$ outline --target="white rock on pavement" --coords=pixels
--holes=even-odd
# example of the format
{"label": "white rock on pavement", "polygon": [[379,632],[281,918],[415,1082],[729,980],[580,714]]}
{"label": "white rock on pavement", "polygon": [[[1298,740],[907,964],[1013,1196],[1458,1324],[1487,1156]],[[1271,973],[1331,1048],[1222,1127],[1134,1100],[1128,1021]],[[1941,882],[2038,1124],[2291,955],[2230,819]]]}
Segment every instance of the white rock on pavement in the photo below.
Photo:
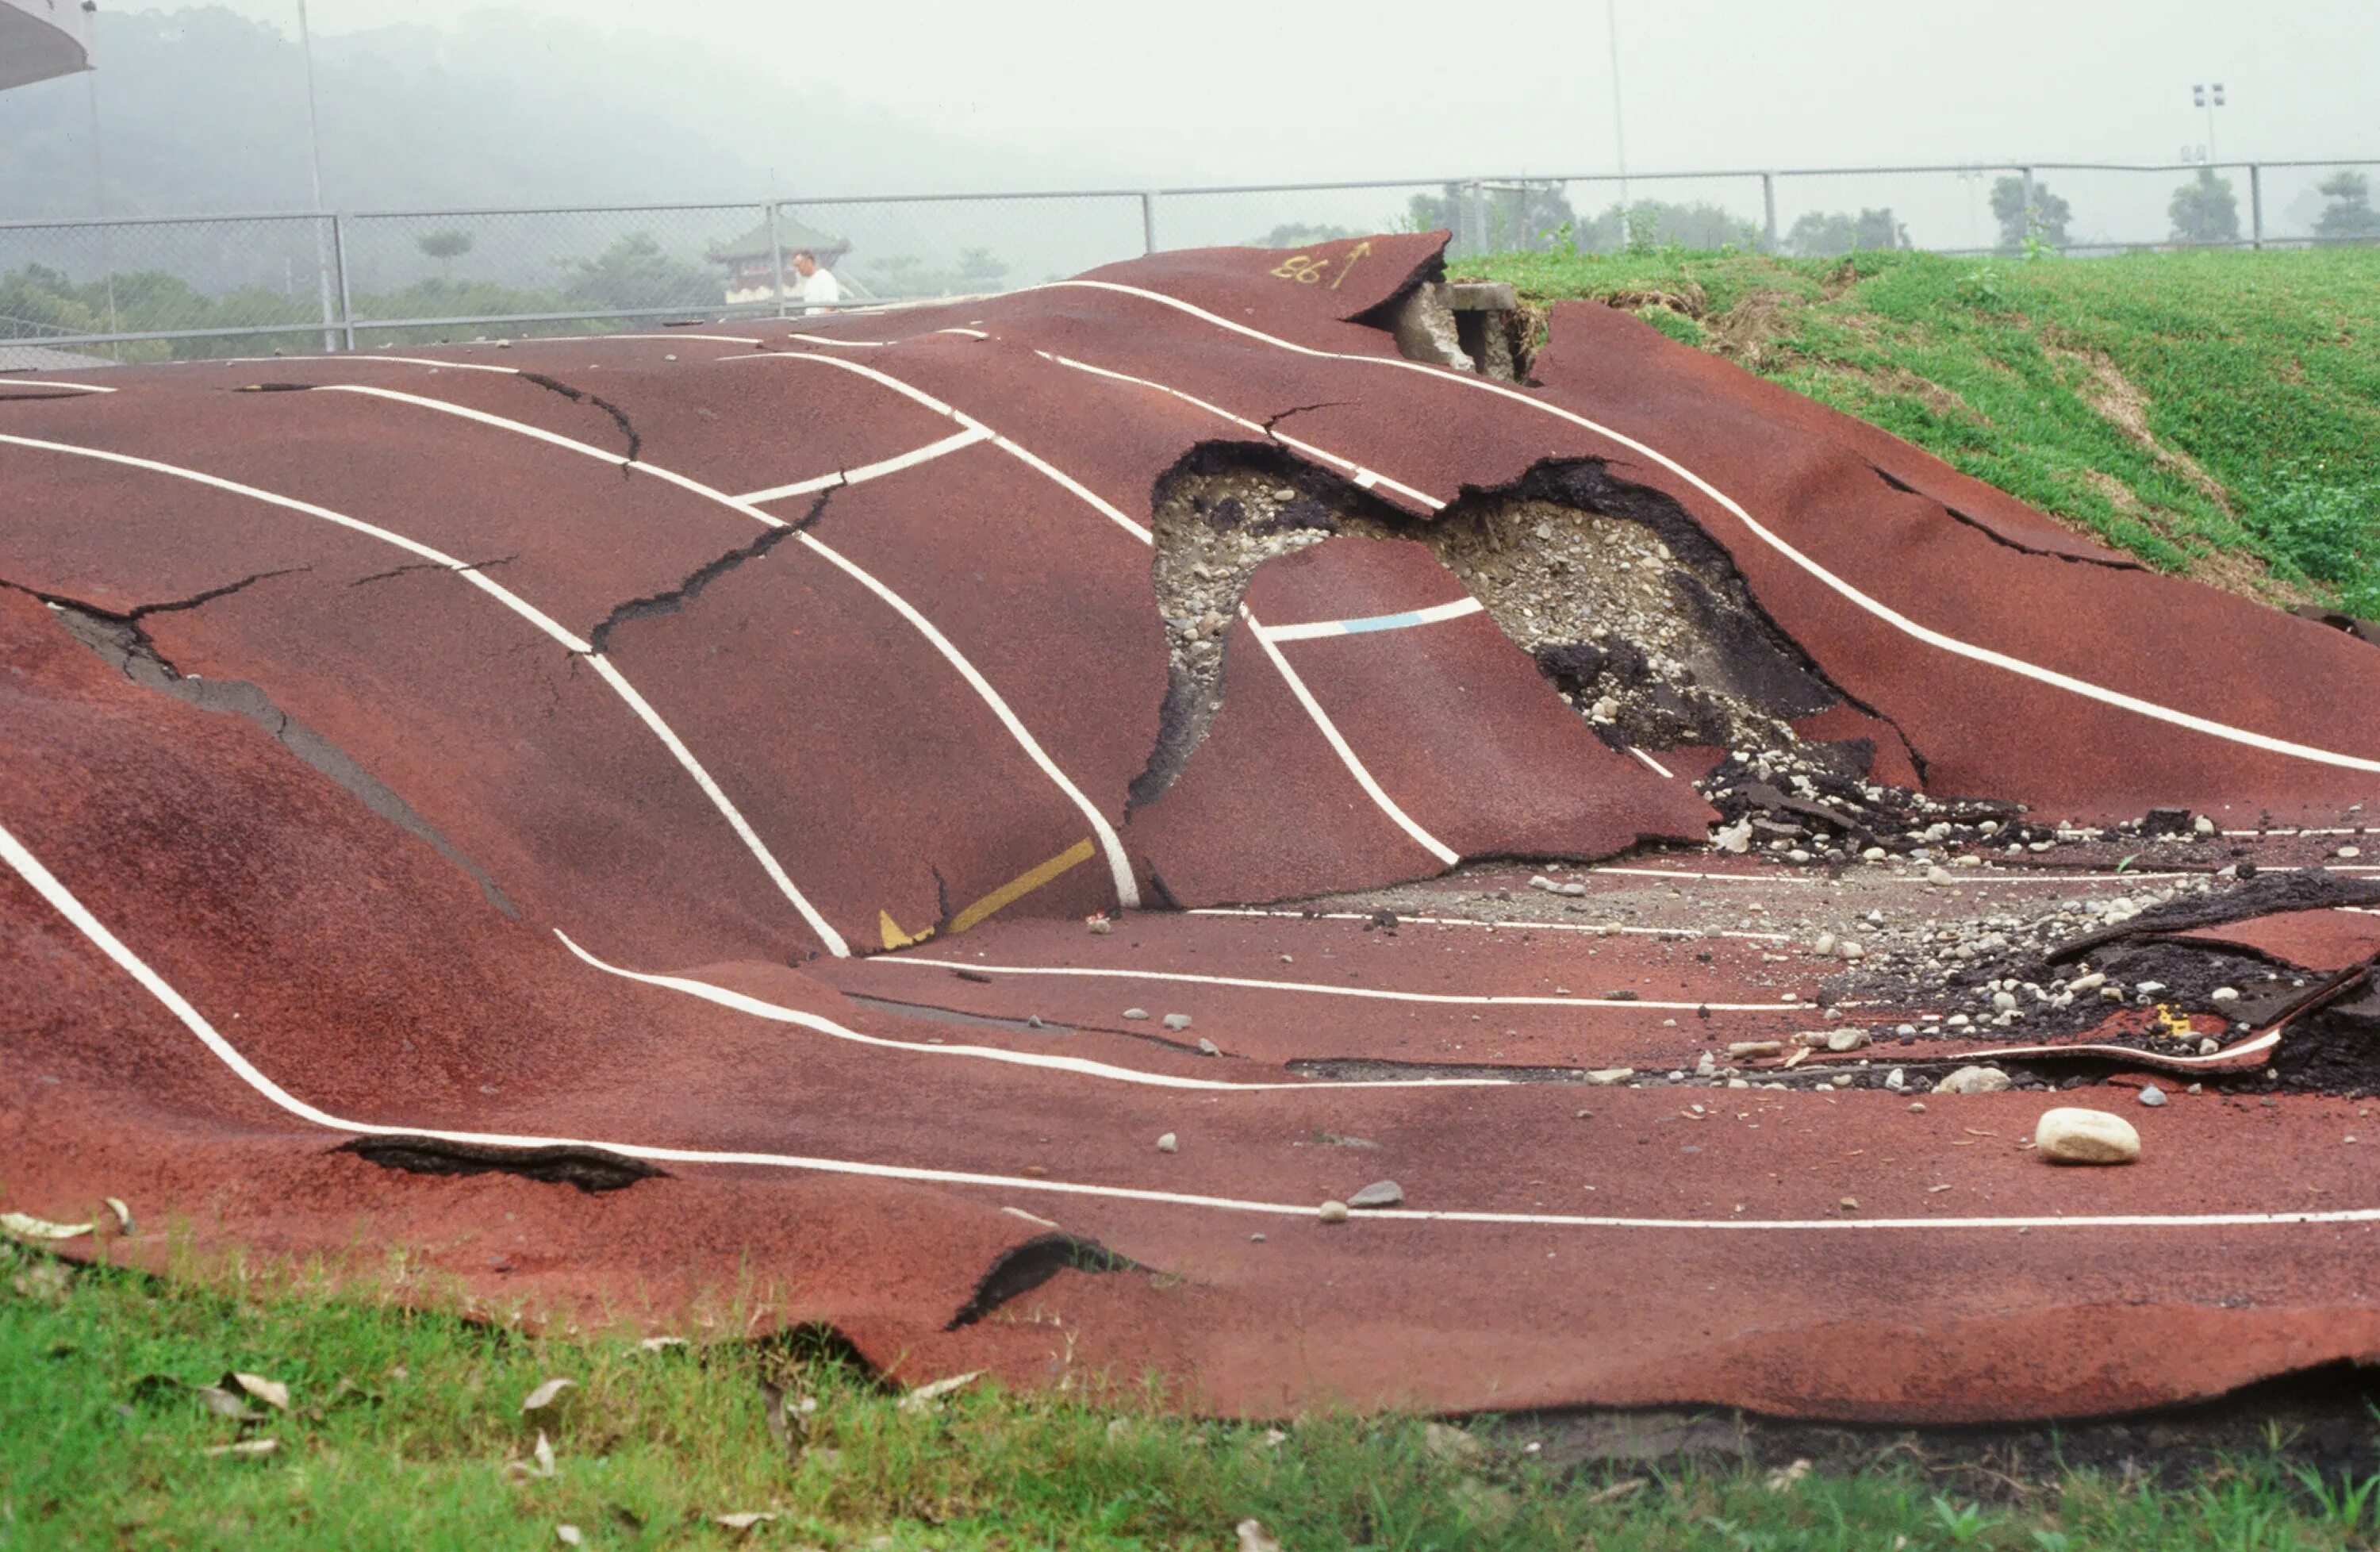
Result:
{"label": "white rock on pavement", "polygon": [[2137,1131],[2122,1118],[2106,1112],[2078,1108],[2057,1108],[2043,1113],[2034,1129],[2035,1150],[2041,1158],[2056,1164],[2115,1164],[2131,1162],[2141,1155],[2141,1143]]}

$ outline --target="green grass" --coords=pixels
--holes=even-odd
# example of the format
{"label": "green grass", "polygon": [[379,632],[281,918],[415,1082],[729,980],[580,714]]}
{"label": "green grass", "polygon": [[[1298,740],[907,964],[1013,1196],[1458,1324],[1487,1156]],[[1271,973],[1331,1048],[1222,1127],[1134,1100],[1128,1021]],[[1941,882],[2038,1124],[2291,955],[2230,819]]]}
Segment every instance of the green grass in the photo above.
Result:
{"label": "green grass", "polygon": [[[567,1523],[591,1546],[1230,1547],[1241,1519],[1258,1518],[1289,1552],[1345,1548],[2175,1548],[2368,1546],[2371,1486],[2301,1481],[2278,1456],[2228,1461],[2179,1486],[2144,1485],[2074,1470],[1986,1502],[1900,1456],[1865,1470],[1813,1473],[1779,1488],[1759,1469],[1556,1470],[1526,1452],[1527,1425],[1472,1430],[1480,1444],[1451,1450],[1414,1418],[1314,1417],[1287,1429],[1167,1417],[1146,1392],[1095,1405],[1075,1393],[1014,1395],[984,1384],[917,1412],[815,1340],[643,1351],[630,1339],[548,1340],[361,1297],[194,1272],[165,1282],[105,1268],[74,1274],[37,1255],[0,1245],[0,1546],[552,1547]],[[285,1383],[289,1405],[248,1424],[212,1413],[197,1393],[236,1369]],[[519,1415],[521,1399],[553,1376],[576,1382],[558,1415],[542,1424],[554,1449],[552,1476],[534,1473],[539,1425]],[[817,1402],[794,1449],[771,1433],[763,1384]],[[715,1524],[713,1515],[767,1510],[783,1517],[741,1534]],[[277,1441],[262,1459],[205,1453],[245,1437]]]}
{"label": "green grass", "polygon": [[[1465,262],[1463,273],[1512,281],[1532,299],[1616,298],[1677,339],[1728,355],[1761,374],[1906,438],[1949,462],[2158,565],[2285,600],[2317,600],[2380,617],[2380,247],[2271,252],[2147,253],[2104,260],[1953,259],[1921,253],[1865,252],[1845,260],[1790,260],[1752,253],[1509,254]],[[2145,443],[2104,411],[2108,368],[2143,404]]]}

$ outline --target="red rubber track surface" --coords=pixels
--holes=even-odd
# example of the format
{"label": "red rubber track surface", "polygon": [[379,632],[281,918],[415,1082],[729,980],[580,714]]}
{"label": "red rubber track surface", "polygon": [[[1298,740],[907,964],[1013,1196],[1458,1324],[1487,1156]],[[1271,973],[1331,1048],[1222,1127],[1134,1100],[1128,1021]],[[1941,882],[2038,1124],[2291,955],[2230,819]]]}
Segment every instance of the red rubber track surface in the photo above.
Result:
{"label": "red rubber track surface", "polygon": [[[2043,1097],[1612,1087],[1512,1080],[1548,1068],[1691,1069],[1701,1053],[1814,1027],[1817,964],[1774,938],[1670,930],[1693,901],[1818,896],[1824,883],[1699,852],[1589,869],[1560,923],[1499,927],[1127,912],[1102,936],[1081,925],[1123,895],[1208,906],[1432,879],[1440,856],[1608,858],[1645,838],[1695,842],[1712,818],[1689,783],[1716,751],[1655,751],[1670,776],[1596,739],[1485,616],[1277,642],[1282,672],[1254,631],[1455,603],[1463,591],[1417,545],[1337,539],[1261,570],[1228,635],[1225,705],[1169,792],[1131,808],[1167,679],[1145,529],[1158,481],[1198,443],[1269,439],[1415,512],[1569,457],[1670,495],[1732,556],[1758,603],[1856,700],[1803,721],[1807,737],[1872,739],[1878,777],[2111,818],[2156,804],[2330,826],[2380,788],[2373,774],[2181,728],[1930,646],[1852,603],[1674,469],[1538,406],[1590,418],[1665,453],[1826,570],[1922,625],[2120,693],[2355,760],[2380,757],[2369,646],[2129,565],[1909,449],[1594,308],[1560,309],[1541,388],[1503,393],[1399,363],[1386,333],[1354,321],[1436,261],[1433,237],[1326,245],[1314,284],[1252,250],[1167,255],[1072,284],[930,309],[413,354],[119,370],[101,394],[0,399],[0,1206],[68,1221],[114,1194],[139,1215],[111,1255],[162,1267],[170,1238],[298,1255],[404,1243],[480,1298],[705,1335],[823,1320],[908,1381],[988,1366],[1018,1383],[1163,1371],[1185,1404],[1220,1411],[1722,1402],[1804,1414],[1948,1421],[2110,1412],[2380,1350],[2371,1287],[2380,1209],[2352,1102],[2300,1095],[2126,1109],[2147,1146],[2124,1170],[2055,1170],[2024,1149]],[[599,1146],[666,1171],[600,1195],[506,1174],[414,1175],[335,1149],[372,1131]],[[2200,933],[2323,974],[2371,958],[2377,917],[2327,911]],[[1100,1243],[1142,1271],[1064,1271],[956,1326],[992,1270],[1057,1233]],[[2136,877],[1990,874],[1944,890],[1945,905],[2134,888]],[[1312,1208],[1388,1178],[1406,1209],[1325,1226]],[[86,642],[111,630],[155,655],[132,677]],[[736,498],[843,474],[858,482],[749,503]],[[298,756],[322,746],[362,777],[345,785]],[[972,433],[897,472],[870,467]]]}

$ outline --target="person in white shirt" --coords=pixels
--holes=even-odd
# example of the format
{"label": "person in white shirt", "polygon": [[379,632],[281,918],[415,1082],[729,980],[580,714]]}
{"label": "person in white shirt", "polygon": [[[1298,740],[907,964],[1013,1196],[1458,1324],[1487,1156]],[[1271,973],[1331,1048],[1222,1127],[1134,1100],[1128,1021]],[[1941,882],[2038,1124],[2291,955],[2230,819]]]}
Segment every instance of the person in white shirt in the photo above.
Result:
{"label": "person in white shirt", "polygon": [[801,297],[805,315],[832,311],[840,298],[840,286],[832,273],[820,265],[812,252],[804,249],[791,255],[794,267],[801,278]]}

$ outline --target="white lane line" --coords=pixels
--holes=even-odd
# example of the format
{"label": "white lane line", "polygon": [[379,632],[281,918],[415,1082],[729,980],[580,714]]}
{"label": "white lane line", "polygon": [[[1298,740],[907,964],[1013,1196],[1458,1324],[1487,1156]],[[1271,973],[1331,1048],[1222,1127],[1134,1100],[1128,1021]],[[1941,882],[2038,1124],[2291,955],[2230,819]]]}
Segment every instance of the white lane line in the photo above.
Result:
{"label": "white lane line", "polygon": [[1250,626],[1260,649],[1268,656],[1295,697],[1345,768],[1379,809],[1408,836],[1447,867],[1460,864],[1462,856],[1415,820],[1379,784],[1278,647],[1264,635],[1255,616],[1243,605],[1240,612]]}
{"label": "white lane line", "polygon": [[[796,531],[795,540],[856,580],[898,613],[930,644],[976,692],[1026,754],[1075,806],[1099,838],[1108,858],[1119,903],[1127,908],[1137,907],[1139,900],[1131,867],[1119,838],[1099,809],[1056,764],[1001,695],[936,625],[888,585],[807,531]],[[615,454],[530,425],[434,398],[355,384],[337,384],[316,391],[350,393],[413,405],[528,437],[617,467],[634,468],[725,506],[770,527],[783,528],[790,525],[757,506],[675,471],[641,460],[623,460]]]}
{"label": "white lane line", "polygon": [[747,503],[759,503],[864,482],[909,468],[989,439],[989,433],[980,428],[970,428],[894,457],[805,480],[746,493],[735,499]]}
{"label": "white lane line", "polygon": [[1739,1003],[1622,1000],[1576,996],[1508,996],[1418,992],[1193,973],[1100,967],[1003,965],[890,953],[856,962],[875,965],[927,967],[990,976],[1033,976],[1152,981],[1455,1006],[1535,1006],[1603,1010],[1689,1011],[1706,1009],[1714,1012],[1809,1012],[1813,1004],[1797,1001]]}
{"label": "white lane line", "polygon": [[1627,748],[1629,752],[1665,780],[1675,780],[1673,773],[1645,751],[1632,746]]}
{"label": "white lane line", "polygon": [[1264,638],[1275,642],[1302,640],[1402,630],[1460,618],[1484,612],[1484,605],[1475,597],[1466,596],[1459,600],[1429,607],[1387,614],[1257,627]]}
{"label": "white lane line", "polygon": [[103,394],[119,392],[116,387],[70,382],[35,380],[0,375],[0,387],[24,386]]}
{"label": "white lane line", "polygon": [[[953,406],[887,373],[837,358],[796,352],[764,352],[727,358],[812,362],[865,377],[966,427],[985,431],[994,444],[1088,504],[1145,544],[1154,547],[1153,532],[1055,466]],[[1462,856],[1425,830],[1388,795],[1280,651],[1264,637],[1261,623],[1242,604],[1238,613],[1247,621],[1260,647],[1340,761],[1381,812],[1444,866],[1458,864]]]}
{"label": "white lane line", "polygon": [[[1399,914],[1399,923],[1500,930],[1574,932],[1593,936],[1645,936],[1697,939],[1711,937],[1772,942],[1790,941],[1789,934],[1731,930],[1706,931],[1696,928],[1662,928],[1609,923],[1565,923],[1520,918],[1500,921]],[[1310,913],[1290,909],[1232,907],[1192,908],[1184,914],[1191,915],[1364,922],[1375,919],[1373,914],[1355,912]]]}
{"label": "white lane line", "polygon": [[604,963],[556,928],[555,935],[573,954],[598,970],[632,981],[674,990],[744,1013],[859,1044],[922,1055],[968,1058],[1155,1087],[1211,1092],[1258,1092],[1467,1086],[1512,1086],[1514,1080],[1495,1078],[1301,1081],[1237,1083],[1153,1073],[1085,1059],[967,1045],[936,1045],[868,1036],[817,1014],[776,1004],[696,979],[631,971]]}
{"label": "white lane line", "polygon": [[[2059,887],[2098,885],[2129,885],[2143,881],[2159,881],[2205,877],[2202,874],[2181,872],[2100,873],[1990,873],[1961,869],[1946,888],[1988,885],[2056,885]],[[1779,872],[1704,872],[1621,866],[1597,866],[1579,870],[1595,874],[1734,883],[1815,886],[1839,881],[1828,879]],[[1862,880],[1925,886],[1931,882],[1921,875],[1891,873],[1863,873]]]}
{"label": "white lane line", "polygon": [[850,950],[843,938],[809,903],[698,758],[628,681],[587,642],[468,563],[396,533],[315,504],[183,467],[136,456],[0,433],[0,442],[99,460],[172,476],[327,521],[396,547],[440,565],[484,591],[575,655],[584,658],[672,754],[820,940],[837,957],[847,957]]}
{"label": "white lane line", "polygon": [[2277,828],[2267,830],[2235,829],[2220,831],[2227,838],[2274,839],[2304,836],[2359,836],[2373,832],[2369,827],[2307,828]]}
{"label": "white lane line", "polygon": [[1354,483],[1366,490],[1384,488],[1428,512],[1439,511],[1447,503],[1421,491],[1389,478],[1351,460],[1284,434],[1170,385],[1038,349],[1035,354],[1061,366],[1164,394],[1257,434],[1305,454],[1349,475]]}
{"label": "white lane line", "polygon": [[285,364],[296,361],[319,361],[342,365],[370,362],[387,362],[419,365],[432,368],[520,375],[522,370],[516,368],[447,359],[389,355],[376,352],[358,352],[351,354],[321,355],[302,357],[243,358],[225,358],[225,364]]}
{"label": "white lane line", "polygon": [[1859,609],[1927,645],[2086,698],[2240,745],[2338,768],[2380,773],[2380,760],[2301,745],[2166,707],[1957,638],[1917,623],[1829,571],[1752,516],[1742,506],[1684,465],[1644,443],[1566,409],[1488,379],[1404,359],[1329,351],[1278,338],[1160,292],[1113,283],[1077,279],[1026,289],[1087,288],[1146,298],[1267,345],[1313,358],[1411,370],[1471,390],[1490,393],[1571,423],[1641,455],[1681,478],[1737,518],[1755,538]]}
{"label": "white lane line", "polygon": [[630,333],[601,334],[537,336],[516,338],[510,342],[513,346],[589,344],[620,340],[669,341],[691,340],[752,346],[763,344],[760,339],[754,337],[674,332],[671,333]]}
{"label": "white lane line", "polygon": [[[579,1146],[661,1162],[760,1167],[878,1179],[997,1188],[1002,1191],[1128,1201],[1289,1219],[1313,1219],[1313,1203],[1269,1202],[1024,1177],[780,1154],[679,1148],[610,1140],[469,1132],[361,1122],[337,1117],[294,1097],[257,1069],[186,1000],[102,923],[4,826],[0,826],[0,855],[29,885],[164,1006],[236,1075],[273,1105],[311,1124],[348,1134],[421,1136],[463,1144],[504,1147]],[[1695,1219],[1386,1208],[1363,1212],[1358,1219],[1626,1231],[1872,1232],[1881,1231],[2154,1229],[2339,1225],[2380,1222],[2380,1207],[2276,1213],[1970,1218],[1769,1219]]]}

